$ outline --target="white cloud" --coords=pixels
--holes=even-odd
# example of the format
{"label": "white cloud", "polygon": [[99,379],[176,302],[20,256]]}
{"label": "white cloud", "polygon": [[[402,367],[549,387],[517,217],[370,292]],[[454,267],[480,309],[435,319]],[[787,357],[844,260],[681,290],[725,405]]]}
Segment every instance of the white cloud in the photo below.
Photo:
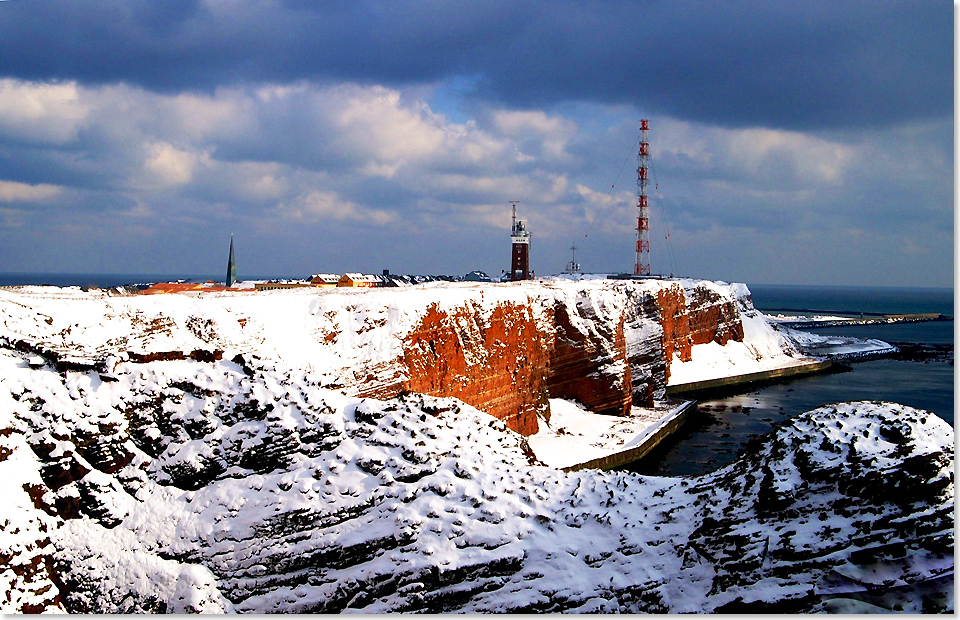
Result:
{"label": "white cloud", "polygon": [[728,129],[666,119],[651,129],[651,152],[656,161],[666,162],[670,165],[712,174],[728,174],[736,177],[742,182],[768,183],[772,181],[782,187],[788,181],[794,184],[837,184],[842,182],[852,166],[861,160],[863,145],[853,145],[798,132],[758,128]]}
{"label": "white cloud", "polygon": [[442,115],[434,113],[422,99],[409,97],[400,91],[379,86],[367,87],[349,84],[315,91],[313,95],[321,115],[321,127],[330,132],[332,145],[342,153],[349,153],[361,163],[356,167],[364,174],[393,178],[402,169],[411,167],[417,170],[455,167],[470,168],[503,166],[505,157],[517,150],[508,139],[479,129],[475,122],[451,123]]}
{"label": "white cloud", "polygon": [[400,105],[400,92],[382,87],[364,88],[350,86],[332,91],[332,101],[338,108],[334,121],[345,133],[369,145],[371,154],[382,160],[395,161],[406,159],[421,159],[437,152],[444,145],[445,133],[441,118],[431,113],[425,105],[407,107]]}
{"label": "white cloud", "polygon": [[199,161],[209,159],[206,155],[189,152],[176,148],[169,144],[160,142],[147,145],[146,149],[147,153],[144,162],[145,179],[147,183],[153,183],[160,186],[181,185],[189,183],[193,178],[195,169]]}
{"label": "white cloud", "polygon": [[64,144],[75,140],[90,111],[90,105],[81,97],[81,91],[74,82],[52,83],[33,83],[10,79],[0,79],[0,137],[5,136],[25,141],[47,144]]}
{"label": "white cloud", "polygon": [[275,212],[285,219],[297,222],[310,223],[319,223],[332,220],[340,221],[345,220],[359,221],[381,226],[396,221],[396,215],[383,210],[372,209],[342,198],[334,192],[326,191],[310,191],[297,197],[289,203],[278,204]]}
{"label": "white cloud", "polygon": [[59,196],[63,193],[63,188],[59,186],[48,184],[42,184],[34,185],[18,182],[0,180],[0,202],[47,202]]}
{"label": "white cloud", "polygon": [[854,157],[857,148],[851,146],[796,132],[766,129],[723,130],[728,154],[736,165],[745,171],[759,175],[777,166],[782,171],[792,172],[800,181],[818,183],[835,183],[842,180],[847,165]]}
{"label": "white cloud", "polygon": [[493,127],[501,134],[522,144],[523,150],[518,156],[518,161],[536,161],[539,157],[554,162],[572,163],[573,157],[566,151],[571,139],[577,135],[578,127],[573,121],[557,116],[550,116],[542,111],[530,111],[498,110],[493,113],[492,120]]}

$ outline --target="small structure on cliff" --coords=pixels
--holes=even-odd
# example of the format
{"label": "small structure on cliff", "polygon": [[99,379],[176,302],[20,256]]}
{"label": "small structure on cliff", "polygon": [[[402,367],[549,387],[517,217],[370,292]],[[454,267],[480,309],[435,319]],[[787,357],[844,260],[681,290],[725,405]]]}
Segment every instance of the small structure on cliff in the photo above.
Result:
{"label": "small structure on cliff", "polygon": [[231,233],[231,236],[229,254],[226,279],[224,285],[228,288],[232,287],[237,281],[236,269],[234,253],[233,236]]}
{"label": "small structure on cliff", "polygon": [[311,276],[310,281],[311,285],[322,287],[337,287],[340,279],[340,275],[332,274],[323,273],[319,274],[315,274]]}
{"label": "small structure on cliff", "polygon": [[518,201],[510,201],[512,208],[512,216],[511,239],[512,244],[511,263],[511,272],[510,279],[514,281],[530,279],[529,258],[530,233],[526,230],[524,221],[517,221],[516,210]]}
{"label": "small structure on cliff", "polygon": [[576,262],[576,253],[577,247],[575,243],[571,247],[572,255],[572,259],[566,266],[564,273],[575,275],[580,274],[580,264]]}

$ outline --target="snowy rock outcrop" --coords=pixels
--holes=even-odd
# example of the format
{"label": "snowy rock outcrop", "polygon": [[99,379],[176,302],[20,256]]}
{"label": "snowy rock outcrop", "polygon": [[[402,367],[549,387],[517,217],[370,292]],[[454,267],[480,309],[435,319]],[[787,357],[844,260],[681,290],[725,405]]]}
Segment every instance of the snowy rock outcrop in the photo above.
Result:
{"label": "snowy rock outcrop", "polygon": [[3,611],[146,612],[238,611],[243,612],[610,612],[813,611],[861,605],[864,597],[898,588],[920,588],[905,611],[932,611],[953,606],[923,585],[953,579],[953,429],[933,415],[888,403],[852,403],[829,406],[800,416],[755,442],[735,463],[704,477],[680,479],[585,471],[568,474],[534,464],[522,436],[458,400],[408,393],[388,400],[362,399],[321,387],[310,373],[275,359],[242,365],[226,360],[118,361],[107,375],[37,366],[29,353],[0,348],[0,479],[6,487],[0,553],[5,558]]}
{"label": "snowy rock outcrop", "polygon": [[634,404],[648,407],[663,397],[673,367],[686,376],[701,374],[697,360],[716,351],[737,353],[753,366],[803,362],[798,351],[754,310],[745,286],[692,280],[573,281],[557,280],[508,284],[444,284],[396,290],[295,289],[271,292],[149,296],[112,296],[102,292],[36,287],[0,291],[0,342],[34,356],[34,364],[50,361],[58,370],[94,370],[108,377],[121,362],[233,360],[245,366],[275,359],[307,371],[318,384],[361,397],[389,398],[408,391],[454,397],[506,422],[509,428],[528,436],[537,432],[537,415],[549,419],[549,398],[576,400],[595,413],[625,414]]}

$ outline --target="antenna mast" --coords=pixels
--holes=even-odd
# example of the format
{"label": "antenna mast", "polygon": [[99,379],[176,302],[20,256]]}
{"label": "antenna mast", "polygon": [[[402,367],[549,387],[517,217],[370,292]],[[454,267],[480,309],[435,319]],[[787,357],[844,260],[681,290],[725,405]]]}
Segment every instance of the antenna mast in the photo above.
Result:
{"label": "antenna mast", "polygon": [[570,274],[578,274],[580,270],[580,264],[576,262],[576,252],[577,248],[576,244],[571,245],[572,256],[572,260],[567,265],[566,272]]}
{"label": "antenna mast", "polygon": [[648,168],[649,144],[647,139],[648,119],[642,119],[640,127],[640,139],[638,155],[638,216],[636,250],[636,258],[634,270],[634,275],[650,275],[651,271],[650,260],[649,221],[649,214],[647,190],[648,184]]}

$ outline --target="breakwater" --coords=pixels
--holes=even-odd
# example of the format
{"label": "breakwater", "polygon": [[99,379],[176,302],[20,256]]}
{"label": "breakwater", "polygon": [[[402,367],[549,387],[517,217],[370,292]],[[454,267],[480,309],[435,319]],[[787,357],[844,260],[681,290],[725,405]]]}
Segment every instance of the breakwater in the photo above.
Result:
{"label": "breakwater", "polygon": [[[908,314],[857,313],[861,318],[827,318],[805,317],[794,320],[783,320],[778,317],[777,323],[789,327],[806,329],[821,327],[851,326],[908,323],[937,322],[944,321],[953,321],[953,317],[938,313]],[[841,315],[845,313],[816,310],[801,310],[773,309],[766,312],[781,311],[790,311]]]}
{"label": "breakwater", "polygon": [[821,373],[829,370],[833,365],[832,360],[818,360],[795,365],[750,373],[668,386],[666,391],[668,396],[693,395],[723,388],[728,388],[736,386],[747,389],[754,385],[792,378],[802,375]]}
{"label": "breakwater", "polygon": [[565,472],[569,472],[587,469],[598,469],[607,470],[616,468],[639,460],[654,450],[683,426],[697,407],[697,402],[692,400],[687,402],[671,415],[661,421],[654,431],[637,446],[629,449],[574,465],[560,468]]}

